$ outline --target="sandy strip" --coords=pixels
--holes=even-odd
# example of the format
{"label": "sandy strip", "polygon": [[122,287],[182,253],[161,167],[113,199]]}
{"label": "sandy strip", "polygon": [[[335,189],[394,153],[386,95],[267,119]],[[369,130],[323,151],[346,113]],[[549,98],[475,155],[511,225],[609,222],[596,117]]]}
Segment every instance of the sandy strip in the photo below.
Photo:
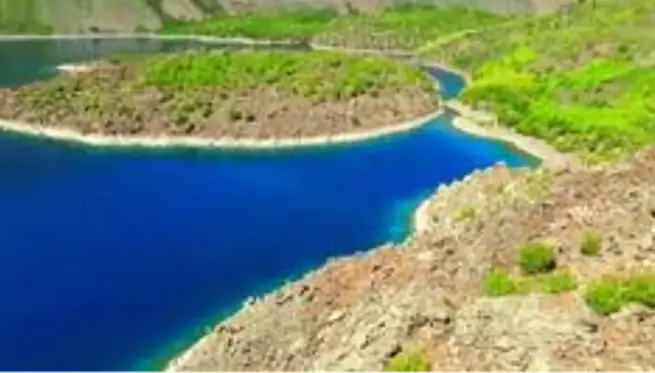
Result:
{"label": "sandy strip", "polygon": [[413,217],[413,230],[412,235],[421,233],[429,230],[430,220],[431,222],[431,215],[427,212],[431,202],[432,196],[422,201],[421,203],[415,211]]}
{"label": "sandy strip", "polygon": [[475,110],[455,100],[451,100],[444,103],[445,107],[458,113],[460,115],[452,119],[452,125],[457,129],[472,135],[502,141],[511,144],[517,148],[540,159],[545,167],[556,168],[571,167],[575,168],[581,165],[579,160],[574,155],[562,153],[544,141],[536,138],[523,135],[517,132],[512,129],[498,124],[495,115],[488,113]]}
{"label": "sandy strip", "polygon": [[11,131],[30,135],[80,143],[93,146],[118,147],[139,147],[150,148],[173,147],[245,149],[289,148],[348,143],[381,137],[393,134],[410,131],[420,127],[441,115],[444,111],[440,110],[428,115],[397,125],[391,125],[366,131],[301,138],[281,138],[266,140],[255,139],[217,138],[209,138],[185,136],[110,136],[90,134],[86,135],[70,129],[62,129],[7,120],[0,120],[0,130]]}

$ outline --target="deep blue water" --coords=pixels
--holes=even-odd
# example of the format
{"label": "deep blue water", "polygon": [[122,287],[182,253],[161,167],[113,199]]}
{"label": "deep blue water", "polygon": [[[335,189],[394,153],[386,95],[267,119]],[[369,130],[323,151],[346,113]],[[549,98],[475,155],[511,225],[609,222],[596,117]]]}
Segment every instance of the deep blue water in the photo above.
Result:
{"label": "deep blue water", "polygon": [[[120,370],[151,366],[197,338],[203,327],[238,306],[248,295],[260,293],[322,264],[329,257],[348,254],[407,236],[412,209],[439,184],[460,178],[471,171],[502,160],[514,167],[534,161],[502,144],[473,137],[451,130],[446,116],[414,132],[356,144],[282,151],[234,152],[211,150],[103,150],[0,132],[0,348],[0,370]],[[69,60],[81,60],[110,52],[78,42],[0,44],[0,85],[16,84],[52,74],[52,65]],[[124,46],[111,44],[110,53],[144,47],[127,41]],[[447,91],[459,80],[446,75]],[[176,46],[158,42],[154,50]]]}

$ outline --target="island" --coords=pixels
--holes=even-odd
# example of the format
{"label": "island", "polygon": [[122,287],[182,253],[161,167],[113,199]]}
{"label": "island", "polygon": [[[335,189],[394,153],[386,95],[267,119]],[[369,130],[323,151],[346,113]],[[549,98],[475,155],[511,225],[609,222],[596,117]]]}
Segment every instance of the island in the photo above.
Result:
{"label": "island", "polygon": [[11,121],[82,135],[124,138],[192,138],[213,140],[224,143],[283,142],[306,140],[313,143],[372,136],[416,127],[439,113],[439,103],[436,84],[421,68],[383,57],[356,57],[343,53],[326,51],[308,52],[261,50],[220,50],[146,56],[124,56],[93,64],[93,69],[85,68],[45,81],[0,91],[0,115],[11,127]]}

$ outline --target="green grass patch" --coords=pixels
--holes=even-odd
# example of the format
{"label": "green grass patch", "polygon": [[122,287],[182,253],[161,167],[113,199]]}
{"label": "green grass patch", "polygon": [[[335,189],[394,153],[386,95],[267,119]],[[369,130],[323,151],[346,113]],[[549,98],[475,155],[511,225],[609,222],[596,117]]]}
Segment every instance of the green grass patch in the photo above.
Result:
{"label": "green grass patch", "polygon": [[519,250],[519,264],[523,272],[528,275],[548,272],[553,270],[556,266],[556,261],[554,248],[549,244],[541,242],[534,242],[523,245]]}
{"label": "green grass patch", "polygon": [[577,288],[577,282],[575,276],[569,271],[557,271],[541,276],[538,280],[540,290],[546,293],[551,294],[559,294],[571,291]]}
{"label": "green grass patch", "polygon": [[625,306],[630,303],[637,303],[651,308],[655,307],[655,270],[652,269],[644,272],[637,273],[624,277],[604,277],[594,282],[588,286],[585,296],[585,299],[589,307],[599,314],[608,315],[619,311]]}
{"label": "green grass patch", "polygon": [[403,352],[395,356],[388,362],[384,368],[385,371],[396,372],[421,372],[430,371],[431,365],[424,352],[416,350]]}
{"label": "green grass patch", "polygon": [[578,285],[576,277],[570,271],[560,270],[535,276],[513,276],[507,270],[496,268],[486,274],[484,280],[484,292],[486,296],[497,297],[515,295],[525,295],[534,292],[541,292],[554,295],[568,292],[576,289]]}
{"label": "green grass patch", "polygon": [[617,312],[622,308],[625,302],[624,291],[624,287],[620,280],[613,278],[603,278],[593,283],[589,286],[585,295],[585,300],[589,307],[599,314],[606,315]]}
{"label": "green grass patch", "polygon": [[496,268],[487,273],[484,278],[484,291],[485,295],[495,297],[522,294],[526,294],[530,289],[528,283],[521,278],[512,276],[506,269]]}
{"label": "green grass patch", "polygon": [[600,253],[602,245],[602,237],[598,232],[594,231],[588,231],[583,234],[580,246],[580,251],[583,255],[588,256],[596,256]]}

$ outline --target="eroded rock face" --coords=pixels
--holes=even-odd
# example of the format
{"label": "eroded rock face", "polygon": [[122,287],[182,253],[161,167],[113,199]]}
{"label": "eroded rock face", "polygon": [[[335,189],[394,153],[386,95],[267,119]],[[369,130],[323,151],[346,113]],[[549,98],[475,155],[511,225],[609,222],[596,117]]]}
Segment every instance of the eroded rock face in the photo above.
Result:
{"label": "eroded rock face", "polygon": [[[591,312],[583,300],[584,283],[605,274],[652,266],[655,259],[655,148],[618,164],[590,169],[541,170],[536,172],[498,167],[475,173],[450,186],[440,187],[426,209],[431,218],[428,227],[399,246],[386,246],[355,256],[336,260],[286,288],[262,298],[222,324],[182,358],[171,365],[174,370],[239,370],[243,369],[302,370],[379,370],[394,354],[416,345],[424,350],[434,370],[652,370],[655,365],[655,311],[634,305],[608,318]],[[487,298],[482,293],[484,273],[496,266],[516,271],[517,246],[532,240],[548,240],[558,249],[558,264],[579,274],[581,287],[576,291],[559,295],[535,294],[497,298]],[[603,233],[603,246],[598,257],[583,257],[580,253],[580,236],[590,227]]]}

